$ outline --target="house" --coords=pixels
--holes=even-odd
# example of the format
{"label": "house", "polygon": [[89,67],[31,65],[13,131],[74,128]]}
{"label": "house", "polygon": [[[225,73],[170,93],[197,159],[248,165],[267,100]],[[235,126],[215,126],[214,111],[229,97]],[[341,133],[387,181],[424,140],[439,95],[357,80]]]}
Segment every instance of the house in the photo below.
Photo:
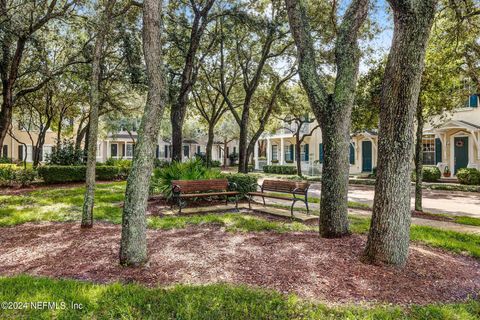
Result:
{"label": "house", "polygon": [[[470,97],[468,104],[455,110],[445,121],[445,116],[432,120],[430,125],[425,126],[423,138],[423,157],[425,165],[436,165],[443,172],[447,166],[454,176],[459,169],[468,167],[480,169],[480,108],[479,95],[475,94]],[[292,132],[295,128],[283,128],[271,134],[264,134],[258,142],[255,151],[255,167],[258,171],[265,165],[277,164],[282,165],[292,165],[298,156],[301,158],[302,173],[312,175],[320,174],[323,161],[323,149],[321,129],[317,128],[311,136],[306,137],[301,146],[300,155],[295,154],[295,138]],[[376,131],[366,131],[350,135],[350,174],[370,173],[377,166],[378,136]],[[301,129],[302,134],[310,132],[318,123],[312,122]]]}
{"label": "house", "polygon": [[[0,157],[5,158],[10,158],[16,161],[22,161],[26,159],[27,163],[33,162],[33,150],[35,149],[35,145],[38,139],[38,134],[33,131],[27,131],[16,122],[14,121],[11,132],[7,133],[1,149]],[[41,162],[46,159],[47,155],[51,153],[56,144],[57,138],[57,134],[49,129],[45,136],[45,140],[40,157]]]}

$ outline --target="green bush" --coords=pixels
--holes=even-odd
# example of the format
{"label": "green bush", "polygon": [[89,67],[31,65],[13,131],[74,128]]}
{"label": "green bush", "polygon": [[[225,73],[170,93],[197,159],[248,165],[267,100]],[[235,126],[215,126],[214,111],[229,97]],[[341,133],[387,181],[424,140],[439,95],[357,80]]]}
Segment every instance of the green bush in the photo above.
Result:
{"label": "green bush", "polygon": [[65,140],[59,148],[54,148],[51,153],[46,156],[46,161],[49,165],[66,166],[77,166],[83,164],[83,158],[84,154],[82,150],[76,148],[73,142]]}
{"label": "green bush", "polygon": [[441,171],[435,166],[424,166],[422,171],[423,177],[423,181],[428,182],[434,182],[438,181],[441,177]]}
{"label": "green bush", "polygon": [[86,166],[65,166],[53,165],[51,166],[42,166],[38,167],[38,173],[39,177],[43,179],[44,182],[48,184],[52,183],[73,182],[85,181],[86,171]]}
{"label": "green bush", "polygon": [[0,157],[0,164],[8,164],[12,163],[12,159],[7,157]]}
{"label": "green bush", "polygon": [[23,187],[31,185],[35,180],[37,175],[37,171],[31,168],[22,168],[15,171],[15,182],[19,184]]}
{"label": "green bush", "polygon": [[217,170],[210,169],[204,166],[202,160],[194,158],[187,162],[174,162],[169,166],[162,169],[155,169],[152,178],[150,190],[151,193],[160,193],[170,199],[172,195],[171,188],[172,180],[198,180],[219,178],[222,174]]}
{"label": "green bush", "polygon": [[212,160],[211,163],[211,167],[219,167],[221,166],[221,162],[218,160]]}
{"label": "green bush", "polygon": [[119,180],[121,175],[122,168],[117,166],[97,166],[96,169],[96,178],[99,180],[109,181],[114,180]]}
{"label": "green bush", "polygon": [[170,165],[170,161],[166,160],[162,160],[162,159],[155,158],[154,161],[154,167],[157,168],[164,168],[169,166]]}
{"label": "green bush", "polygon": [[456,175],[460,183],[466,185],[480,185],[480,171],[474,168],[463,168],[459,170],[458,171]]}
{"label": "green bush", "polygon": [[105,165],[107,166],[126,167],[130,168],[132,165],[132,160],[126,159],[118,159],[110,158],[106,160]]}
{"label": "green bush", "polygon": [[297,170],[296,167],[292,166],[282,165],[270,165],[266,166],[263,166],[263,171],[266,173],[282,174],[289,175],[293,175],[297,174]]}
{"label": "green bush", "polygon": [[17,166],[13,164],[2,164],[4,163],[0,164],[0,184],[3,185],[11,185],[15,179],[15,171],[17,170]]}
{"label": "green bush", "polygon": [[222,174],[222,177],[226,178],[230,183],[235,183],[237,186],[236,191],[240,192],[242,194],[242,198],[246,193],[256,191],[257,187],[257,177],[251,175],[238,173],[234,173],[236,174]]}

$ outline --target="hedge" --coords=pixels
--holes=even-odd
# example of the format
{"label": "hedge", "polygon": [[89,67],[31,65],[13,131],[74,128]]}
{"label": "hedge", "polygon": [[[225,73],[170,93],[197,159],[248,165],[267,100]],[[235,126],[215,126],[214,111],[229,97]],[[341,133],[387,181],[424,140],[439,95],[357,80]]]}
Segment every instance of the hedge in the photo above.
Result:
{"label": "hedge", "polygon": [[243,196],[247,193],[256,191],[257,187],[257,177],[256,177],[252,175],[237,173],[234,174],[222,174],[222,177],[226,178],[230,183],[234,183],[238,186],[237,187],[236,191],[240,192]]}
{"label": "hedge", "polygon": [[466,185],[480,185],[480,171],[474,168],[463,168],[459,170],[458,171],[456,175],[460,183]]}
{"label": "hedge", "polygon": [[[422,174],[424,183],[425,182],[437,182],[441,177],[441,172],[438,167],[434,166],[424,166],[422,169]],[[416,181],[416,176],[415,171],[413,171],[412,176],[412,181]]]}
{"label": "hedge", "polygon": [[[38,174],[46,184],[69,182],[78,182],[85,181],[86,173],[86,166],[42,166],[38,168]],[[108,181],[115,180],[122,180],[127,178],[131,168],[116,166],[105,166],[101,165],[96,167],[96,179]]]}
{"label": "hedge", "polygon": [[86,171],[86,166],[63,166],[53,165],[51,166],[44,166],[38,167],[38,174],[41,179],[48,184],[53,183],[72,182],[76,182],[85,181]]}
{"label": "hedge", "polygon": [[263,171],[266,173],[282,174],[293,175],[297,174],[297,170],[296,167],[292,166],[282,165],[266,165],[268,166],[263,166]]}
{"label": "hedge", "polygon": [[13,164],[0,164],[0,186],[11,186],[15,184],[19,184],[23,187],[31,184],[35,180],[36,176],[36,170],[29,168],[25,169],[17,166]]}

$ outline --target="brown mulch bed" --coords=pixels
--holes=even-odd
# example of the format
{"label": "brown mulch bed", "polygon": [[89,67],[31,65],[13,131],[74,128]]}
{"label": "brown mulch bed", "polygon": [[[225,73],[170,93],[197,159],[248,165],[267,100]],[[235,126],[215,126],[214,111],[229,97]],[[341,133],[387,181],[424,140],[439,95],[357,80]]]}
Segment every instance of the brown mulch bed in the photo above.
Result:
{"label": "brown mulch bed", "polygon": [[284,293],[295,293],[305,298],[316,299],[332,303],[365,301],[407,304],[458,301],[480,292],[480,263],[474,259],[450,254],[424,247],[413,246],[408,263],[403,270],[389,267],[365,265],[359,261],[366,237],[355,235],[342,239],[322,239],[314,232],[296,233],[229,233],[216,226],[200,226],[168,231],[148,230],[150,261],[146,267],[135,269],[118,266],[120,226],[98,222],[92,230],[81,230],[77,223],[49,223],[35,224],[29,223],[0,230],[0,275],[11,275],[23,273],[46,276],[71,278],[101,282],[121,281],[126,282],[139,282],[148,285],[168,285],[180,283],[197,284],[224,282],[249,285],[278,290]]}

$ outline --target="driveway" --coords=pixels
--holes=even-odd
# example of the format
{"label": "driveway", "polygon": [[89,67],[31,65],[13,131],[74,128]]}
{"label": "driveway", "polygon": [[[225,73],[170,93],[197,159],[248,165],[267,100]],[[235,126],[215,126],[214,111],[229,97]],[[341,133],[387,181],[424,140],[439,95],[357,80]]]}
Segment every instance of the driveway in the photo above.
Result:
{"label": "driveway", "polygon": [[[429,190],[423,189],[423,207],[424,211],[434,213],[446,213],[455,215],[470,216],[480,218],[480,193],[452,191]],[[349,200],[372,205],[374,197],[374,186],[349,185]],[[318,183],[314,183],[310,189],[310,193],[312,196],[319,197],[321,185]],[[414,208],[414,193],[412,188],[412,195],[411,199],[412,209]]]}

